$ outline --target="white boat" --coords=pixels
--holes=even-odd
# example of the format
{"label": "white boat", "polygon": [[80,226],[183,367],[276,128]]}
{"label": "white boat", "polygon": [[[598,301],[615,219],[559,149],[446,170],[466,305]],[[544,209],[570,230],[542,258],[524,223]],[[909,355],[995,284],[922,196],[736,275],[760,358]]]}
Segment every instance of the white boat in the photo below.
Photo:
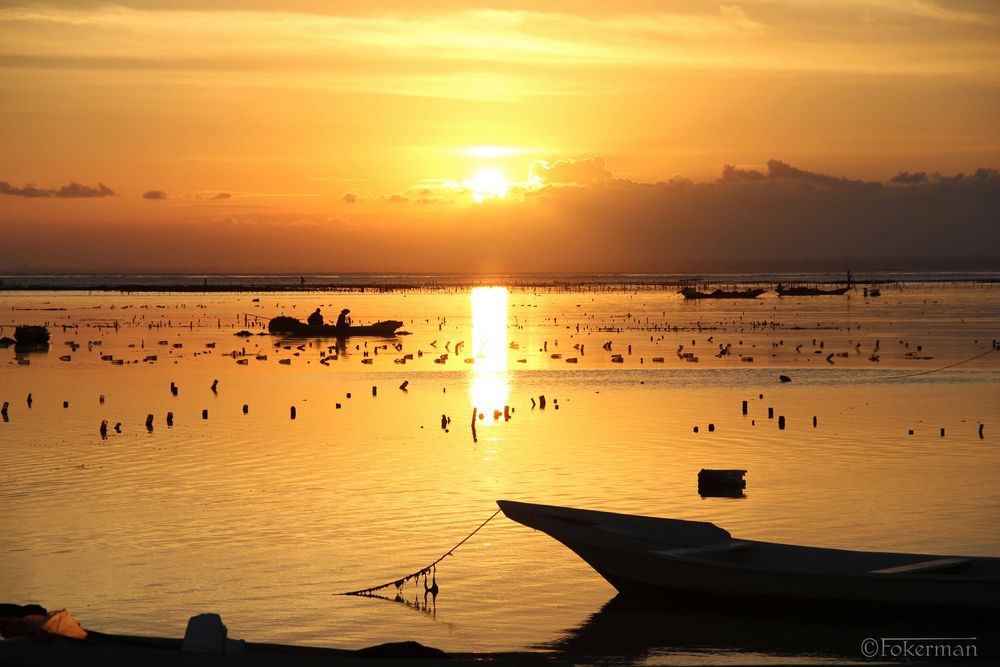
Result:
{"label": "white boat", "polygon": [[742,601],[820,603],[852,607],[930,607],[1000,611],[1000,558],[853,551],[734,539],[729,532],[711,523],[620,514],[502,500],[497,503],[508,518],[548,534],[572,550],[622,593],[638,593],[703,600],[734,598]]}

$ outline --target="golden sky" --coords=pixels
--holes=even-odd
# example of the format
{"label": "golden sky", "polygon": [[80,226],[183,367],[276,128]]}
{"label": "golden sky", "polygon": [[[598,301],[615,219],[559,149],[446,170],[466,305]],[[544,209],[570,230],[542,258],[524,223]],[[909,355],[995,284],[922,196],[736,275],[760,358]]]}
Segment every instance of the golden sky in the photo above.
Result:
{"label": "golden sky", "polygon": [[[543,270],[544,252],[527,261],[513,248],[480,265],[421,245],[430,261],[415,261],[407,251],[426,236],[453,235],[471,227],[476,235],[536,232],[557,247],[576,235],[597,245],[576,248],[570,268],[629,268],[629,250],[614,262],[588,262],[615,213],[577,233],[559,225],[589,225],[578,207],[602,208],[613,196],[594,204],[595,190],[633,189],[619,212],[636,200],[651,225],[690,223],[692,193],[650,200],[650,188],[684,180],[708,206],[724,194],[698,191],[698,183],[720,187],[724,165],[787,179],[790,172],[769,173],[769,159],[813,173],[887,183],[900,172],[950,175],[1000,165],[1000,4],[990,0],[824,0],[509,2],[490,7],[455,2],[167,1],[25,3],[0,1],[0,236],[7,230],[0,270],[142,268],[276,270],[261,254],[272,251],[289,270],[382,270],[382,262],[413,271],[429,268]],[[184,251],[198,239],[212,245],[247,233],[272,240],[192,259]],[[127,257],[105,246],[100,261],[85,262],[75,253],[88,233],[123,241]],[[505,180],[506,195],[478,203],[468,190],[478,182],[492,193]],[[12,230],[35,229],[53,245],[46,248],[13,235]],[[994,212],[992,189],[974,212]],[[316,243],[339,246],[327,256],[317,252]],[[869,254],[893,255],[893,247],[878,247]]]}

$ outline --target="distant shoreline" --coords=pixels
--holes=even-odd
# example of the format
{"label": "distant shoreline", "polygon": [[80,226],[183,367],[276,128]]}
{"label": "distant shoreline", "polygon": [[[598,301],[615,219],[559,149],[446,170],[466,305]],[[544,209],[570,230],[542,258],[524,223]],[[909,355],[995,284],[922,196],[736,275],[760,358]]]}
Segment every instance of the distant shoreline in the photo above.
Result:
{"label": "distant shoreline", "polygon": [[[563,291],[676,290],[684,286],[743,287],[760,287],[772,289],[779,283],[789,286],[844,286],[847,278],[842,272],[795,272],[783,273],[719,272],[715,273],[579,273],[483,275],[443,274],[344,274],[340,275],[224,274],[0,274],[0,292],[89,292],[122,294],[139,293],[281,293],[304,292],[359,292],[447,291],[484,286],[504,286],[515,290],[536,289]],[[919,271],[867,272],[852,274],[852,282],[860,291],[864,286],[901,284],[942,283],[1000,284],[1000,271]]]}

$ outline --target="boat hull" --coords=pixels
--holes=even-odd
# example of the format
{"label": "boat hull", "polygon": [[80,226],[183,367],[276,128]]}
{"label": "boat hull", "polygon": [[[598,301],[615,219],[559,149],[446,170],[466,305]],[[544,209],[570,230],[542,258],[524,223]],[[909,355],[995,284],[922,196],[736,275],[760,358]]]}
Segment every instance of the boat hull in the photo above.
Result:
{"label": "boat hull", "polygon": [[751,299],[756,298],[765,293],[765,289],[760,288],[741,291],[728,291],[717,289],[712,292],[703,292],[690,288],[683,288],[679,293],[686,299],[692,300],[703,299]]}
{"label": "boat hull", "polygon": [[790,287],[786,288],[780,288],[776,290],[778,297],[795,296],[836,296],[846,294],[850,288],[846,287],[827,290],[817,288],[801,287]]}
{"label": "boat hull", "polygon": [[404,325],[402,321],[384,321],[375,323],[371,325],[343,327],[339,328],[333,325],[308,325],[292,318],[281,318],[281,322],[276,322],[279,318],[276,318],[269,323],[269,331],[273,334],[282,334],[300,337],[320,337],[335,338],[362,337],[393,337],[396,331]]}
{"label": "boat hull", "polygon": [[[941,556],[845,551],[750,541],[710,540],[699,545],[670,544],[669,524],[657,542],[647,538],[654,530],[654,524],[646,524],[646,534],[631,531],[627,525],[615,524],[615,517],[630,517],[600,512],[588,517],[588,511],[500,501],[500,507],[509,518],[547,533],[578,555],[623,594],[695,599],[707,602],[726,600],[753,601],[758,604],[824,604],[842,607],[946,608],[1000,611],[1000,579],[994,568],[1000,568],[999,558],[961,559],[976,562],[976,568],[987,573],[965,575],[944,573],[900,574],[879,574],[872,571],[895,563],[948,558]],[[716,554],[711,557],[698,557],[698,550]]]}

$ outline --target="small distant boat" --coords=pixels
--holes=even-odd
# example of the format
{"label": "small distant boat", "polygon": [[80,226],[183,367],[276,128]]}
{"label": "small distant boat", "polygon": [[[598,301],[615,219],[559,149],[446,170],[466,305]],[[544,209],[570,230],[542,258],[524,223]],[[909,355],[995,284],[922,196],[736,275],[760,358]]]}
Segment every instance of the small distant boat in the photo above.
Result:
{"label": "small distant boat", "polygon": [[506,517],[546,533],[571,549],[622,593],[645,594],[676,600],[691,599],[700,600],[727,599],[775,604],[806,603],[852,607],[948,608],[965,610],[1000,611],[1000,558],[852,551],[733,539],[729,532],[711,523],[630,515],[501,500],[497,502]]}
{"label": "small distant boat", "polygon": [[281,316],[270,319],[268,326],[269,332],[273,334],[283,334],[302,337],[334,337],[338,338],[357,337],[392,337],[398,329],[403,326],[403,322],[394,320],[377,322],[370,325],[339,327],[332,325],[310,325],[292,317]]}
{"label": "small distant boat", "polygon": [[760,288],[732,291],[717,289],[711,292],[702,292],[690,287],[683,287],[679,293],[686,299],[751,299],[759,296],[766,292],[766,289]]}
{"label": "small distant boat", "polygon": [[830,289],[823,289],[814,287],[796,286],[786,287],[779,283],[776,290],[778,297],[791,296],[810,296],[833,295],[842,295],[848,293],[850,286],[840,288]]}

